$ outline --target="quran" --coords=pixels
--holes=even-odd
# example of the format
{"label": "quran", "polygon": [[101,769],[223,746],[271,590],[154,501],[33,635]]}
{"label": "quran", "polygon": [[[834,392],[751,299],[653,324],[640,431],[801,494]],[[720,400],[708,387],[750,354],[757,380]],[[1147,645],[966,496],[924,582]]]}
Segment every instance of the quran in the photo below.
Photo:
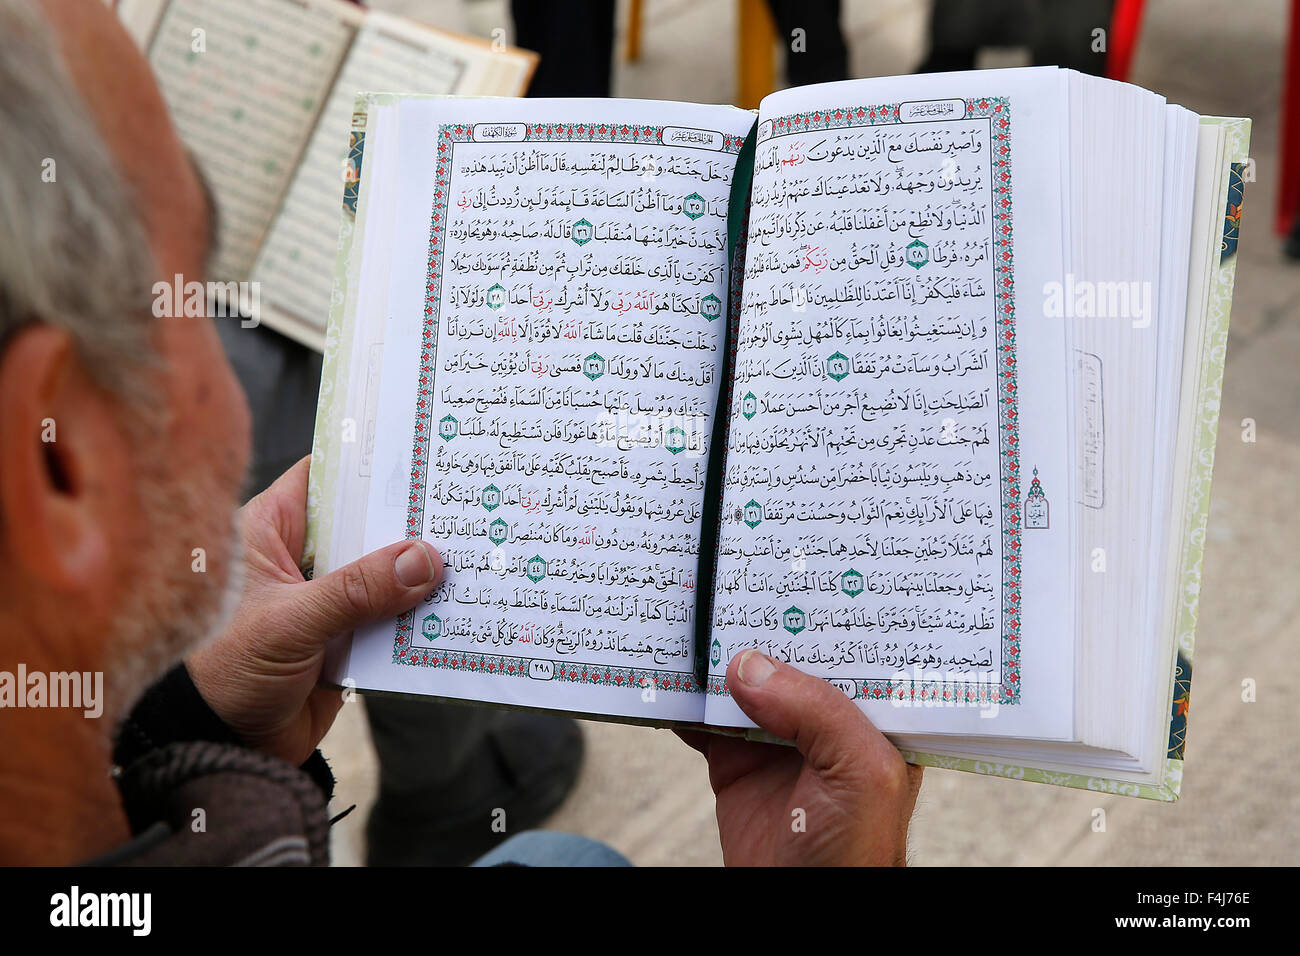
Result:
{"label": "quran", "polygon": [[183,142],[191,150],[211,189],[219,224],[209,279],[243,284],[257,294],[241,296],[237,305],[249,324],[261,323],[319,352],[323,346],[336,251],[338,194],[354,171],[346,150],[355,94],[360,90],[396,88],[426,94],[522,95],[538,59],[533,53],[429,28],[408,19],[365,10],[343,0],[121,0],[118,15],[148,57]]}
{"label": "quran", "polygon": [[750,646],[835,684],[915,763],[1171,801],[1180,793],[1197,601],[1250,121],[1197,115],[1138,87],[1048,67],[846,81],[775,92],[755,113],[725,106],[626,100],[525,100],[359,94],[349,144],[359,175],[345,190],[310,481],[308,561],[318,575],[401,538],[427,538],[445,557],[445,581],[425,604],[331,647],[325,680],[359,690],[547,710],[655,726],[694,725],[764,739],[726,692],[728,660]]}

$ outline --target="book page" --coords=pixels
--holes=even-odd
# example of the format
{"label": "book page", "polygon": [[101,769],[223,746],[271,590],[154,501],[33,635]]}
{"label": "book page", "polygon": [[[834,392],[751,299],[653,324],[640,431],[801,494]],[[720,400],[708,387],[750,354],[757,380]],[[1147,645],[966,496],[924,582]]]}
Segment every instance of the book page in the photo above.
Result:
{"label": "book page", "polygon": [[214,280],[247,279],[261,243],[362,14],[349,4],[312,0],[170,0],[159,21],[146,50],[179,133],[205,175],[218,204],[219,240],[209,269]]}
{"label": "book page", "polygon": [[362,176],[396,176],[402,203],[397,216],[372,470],[364,549],[419,535],[439,547],[447,566],[446,581],[427,604],[397,620],[358,632],[340,676],[359,687],[659,720],[700,720],[704,707],[694,669],[696,582],[706,461],[722,358],[728,200],[737,155],[754,117],[733,108],[631,101],[414,99],[401,101],[398,169],[366,170]]}
{"label": "book page", "polygon": [[1068,494],[1063,382],[1066,368],[1061,324],[1043,320],[1041,289],[1060,269],[1061,88],[1052,71],[1004,71],[854,82],[791,90],[767,98],[760,113],[743,301],[735,360],[710,651],[708,722],[748,724],[727,694],[724,679],[729,658],[749,646],[831,680],[862,705],[882,729],[1062,737],[1071,734],[1072,641],[1065,506]]}
{"label": "book page", "polygon": [[531,71],[533,55],[509,47],[498,52],[478,41],[419,27],[412,22],[372,12],[351,47],[254,268],[254,277],[265,284],[265,300],[286,313],[291,324],[278,330],[320,350],[329,310],[339,226],[338,211],[348,169],[346,162],[355,93],[365,90],[423,94],[471,94],[522,95]]}

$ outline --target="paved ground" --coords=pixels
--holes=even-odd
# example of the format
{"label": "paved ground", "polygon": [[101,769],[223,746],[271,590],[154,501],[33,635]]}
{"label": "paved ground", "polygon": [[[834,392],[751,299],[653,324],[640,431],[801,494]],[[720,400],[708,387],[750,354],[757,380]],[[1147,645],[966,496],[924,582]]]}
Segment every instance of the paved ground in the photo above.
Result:
{"label": "paved ground", "polygon": [[[951,772],[928,770],[912,832],[912,859],[919,864],[1294,864],[1300,861],[1300,835],[1294,801],[1300,777],[1300,741],[1285,704],[1289,683],[1300,680],[1300,491],[1300,267],[1283,262],[1270,226],[1276,174],[1277,118],[1286,16],[1285,1],[1152,0],[1131,79],[1199,112],[1251,116],[1258,182],[1248,185],[1203,583],[1186,780],[1181,803],[1169,806]],[[638,864],[718,864],[721,859],[703,761],[666,732],[586,722],[589,757],[578,787],[549,825],[608,841]],[[616,94],[730,103],[733,95],[733,0],[647,0],[644,60],[618,69]],[[921,57],[926,4],[903,0],[845,0],[853,68],[860,77],[907,72]],[[323,746],[340,778],[338,805],[361,804],[359,811],[335,828],[336,863],[355,864],[361,857],[363,815],[373,797],[375,767],[360,706],[348,706]],[[502,0],[474,0],[463,7],[451,0],[377,0],[376,5],[483,32],[508,22]],[[1243,704],[1240,684],[1248,677],[1257,682],[1258,701]],[[1015,53],[989,54],[985,65],[1016,65]],[[1107,810],[1107,832],[1092,832],[1093,809]],[[1247,417],[1257,422],[1256,441],[1243,442],[1241,423]]]}

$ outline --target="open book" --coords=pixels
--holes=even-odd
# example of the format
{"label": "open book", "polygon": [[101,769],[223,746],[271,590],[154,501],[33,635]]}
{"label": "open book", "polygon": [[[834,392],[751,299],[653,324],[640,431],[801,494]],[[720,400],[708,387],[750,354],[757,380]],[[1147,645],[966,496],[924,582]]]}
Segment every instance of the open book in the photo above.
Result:
{"label": "open book", "polygon": [[338,235],[337,203],[340,190],[354,191],[360,158],[346,150],[355,96],[359,90],[395,89],[428,94],[522,95],[538,59],[533,53],[431,29],[407,19],[364,10],[342,0],[122,0],[119,16],[147,55],[182,138],[206,176],[218,207],[219,238],[207,279],[246,284],[256,294],[241,294],[239,305],[245,315],[319,351],[324,345]]}
{"label": "open book", "polygon": [[1179,794],[1196,606],[1249,121],[1198,116],[1142,89],[1051,67],[861,80],[776,92],[755,114],[728,107],[641,101],[512,101],[368,94],[359,97],[351,140],[366,156],[357,199],[347,198],[311,470],[309,548],[318,574],[403,537],[426,537],[446,558],[446,582],[425,605],[331,649],[327,679],[368,691],[477,701],[660,725],[687,723],[759,736],[725,689],[728,660],[750,646],[835,683],[915,762],[1168,800]]}

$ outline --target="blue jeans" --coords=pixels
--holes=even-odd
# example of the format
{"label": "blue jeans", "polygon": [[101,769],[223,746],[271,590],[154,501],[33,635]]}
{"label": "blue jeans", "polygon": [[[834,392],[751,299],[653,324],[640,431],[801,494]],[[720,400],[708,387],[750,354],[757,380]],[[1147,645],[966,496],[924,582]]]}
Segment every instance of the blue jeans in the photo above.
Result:
{"label": "blue jeans", "polygon": [[599,867],[632,866],[631,862],[609,846],[579,835],[552,831],[533,830],[514,835],[470,865],[477,867],[488,867],[502,865],[517,865],[535,867]]}

